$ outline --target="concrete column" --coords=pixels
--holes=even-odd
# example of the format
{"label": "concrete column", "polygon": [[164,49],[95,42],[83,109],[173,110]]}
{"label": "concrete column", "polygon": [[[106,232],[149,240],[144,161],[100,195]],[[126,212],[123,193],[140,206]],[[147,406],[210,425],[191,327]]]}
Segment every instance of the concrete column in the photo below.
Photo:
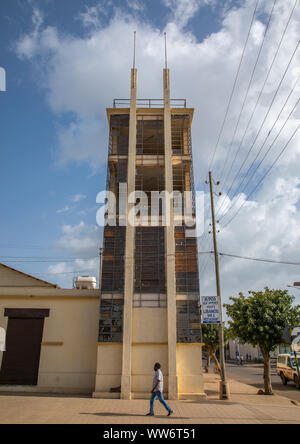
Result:
{"label": "concrete column", "polygon": [[[174,228],[174,222],[173,199],[170,210],[170,225],[165,228],[166,271],[167,291],[168,326],[168,399],[178,399],[178,385],[176,359],[176,337],[177,333],[176,326],[176,291],[175,268],[175,251]],[[170,193],[173,193],[173,178],[172,155],[171,119],[170,96],[169,69],[164,69],[164,134],[165,156],[165,190]]]}
{"label": "concrete column", "polygon": [[[132,323],[132,313],[134,282],[134,261],[135,227],[128,225],[128,216],[129,212],[134,205],[127,203],[127,222],[126,233],[125,256],[125,277],[124,300],[123,329],[123,341],[122,364],[121,391],[121,399],[131,399],[131,381]],[[131,93],[130,112],[129,135],[128,166],[128,174],[127,179],[128,191],[128,195],[135,191],[136,157],[136,108],[137,86],[137,70],[132,68],[131,75]]]}

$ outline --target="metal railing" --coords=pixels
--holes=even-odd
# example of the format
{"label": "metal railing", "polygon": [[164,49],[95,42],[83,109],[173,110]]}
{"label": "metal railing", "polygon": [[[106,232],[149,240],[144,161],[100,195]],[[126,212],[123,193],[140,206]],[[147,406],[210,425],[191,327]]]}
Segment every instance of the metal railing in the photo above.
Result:
{"label": "metal railing", "polygon": [[[142,108],[163,108],[164,106],[164,100],[162,99],[137,99],[137,107]],[[113,104],[113,108],[129,108],[130,106],[130,99],[114,99]],[[171,107],[178,108],[186,108],[187,104],[187,103],[186,99],[171,99],[170,103]]]}

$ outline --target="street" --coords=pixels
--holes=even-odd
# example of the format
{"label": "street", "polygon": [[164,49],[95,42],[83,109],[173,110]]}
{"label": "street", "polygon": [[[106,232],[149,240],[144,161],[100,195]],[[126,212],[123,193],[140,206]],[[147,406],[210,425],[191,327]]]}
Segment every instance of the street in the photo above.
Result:
{"label": "street", "polygon": [[[244,364],[243,366],[239,366],[234,364],[226,364],[227,374],[228,378],[233,378],[238,381],[257,387],[259,389],[263,389],[263,364]],[[280,377],[276,373],[276,368],[272,366],[271,371],[272,384],[274,392],[278,395],[287,397],[300,403],[300,390],[297,390],[294,383],[290,381],[285,387],[282,383]]]}

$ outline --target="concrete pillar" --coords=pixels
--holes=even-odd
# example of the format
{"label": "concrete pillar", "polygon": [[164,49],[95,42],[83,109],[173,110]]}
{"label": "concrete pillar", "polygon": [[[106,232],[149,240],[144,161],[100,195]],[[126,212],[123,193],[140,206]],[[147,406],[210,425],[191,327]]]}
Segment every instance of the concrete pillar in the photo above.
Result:
{"label": "concrete pillar", "polygon": [[184,122],[183,139],[183,152],[185,155],[189,154],[189,132],[190,130],[188,126],[187,128],[185,123]]}
{"label": "concrete pillar", "polygon": [[[124,302],[123,325],[123,340],[122,363],[121,392],[121,399],[131,400],[131,376],[132,332],[132,313],[134,282],[134,261],[135,227],[128,225],[128,216],[129,212],[134,205],[128,203],[127,208],[127,222],[126,233],[125,256],[125,269]],[[137,70],[132,68],[131,75],[131,93],[130,112],[129,135],[128,164],[128,174],[127,179],[128,195],[135,191],[136,157],[136,109],[137,87]]]}
{"label": "concrete pillar", "polygon": [[[176,326],[176,291],[175,268],[175,250],[174,227],[174,220],[173,201],[170,210],[170,225],[165,227],[166,272],[167,290],[168,327],[168,399],[178,399],[178,385],[176,359],[176,337],[177,333]],[[169,70],[164,68],[164,134],[165,156],[165,190],[171,194],[173,191],[173,178],[172,155],[171,119],[170,94]]]}
{"label": "concrete pillar", "polygon": [[192,218],[192,208],[193,202],[192,197],[191,182],[191,178],[190,165],[186,165],[185,170],[185,181],[184,185],[185,195],[185,208],[186,214],[191,216]]}
{"label": "concrete pillar", "polygon": [[190,174],[190,167],[191,166],[187,165],[185,167],[185,186],[184,190],[187,191],[191,191],[191,187]]}

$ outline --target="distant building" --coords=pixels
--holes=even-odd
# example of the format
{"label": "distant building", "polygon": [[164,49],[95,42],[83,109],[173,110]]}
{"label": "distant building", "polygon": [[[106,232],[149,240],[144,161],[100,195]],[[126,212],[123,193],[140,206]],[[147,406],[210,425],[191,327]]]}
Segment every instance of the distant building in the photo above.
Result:
{"label": "distant building", "polygon": [[249,361],[259,361],[262,359],[262,355],[261,351],[259,347],[253,347],[252,345],[248,344],[244,344],[240,343],[238,339],[232,340],[232,339],[228,341],[227,350],[227,359],[234,360],[238,359],[237,358],[242,356],[245,361],[247,360],[247,356]]}

